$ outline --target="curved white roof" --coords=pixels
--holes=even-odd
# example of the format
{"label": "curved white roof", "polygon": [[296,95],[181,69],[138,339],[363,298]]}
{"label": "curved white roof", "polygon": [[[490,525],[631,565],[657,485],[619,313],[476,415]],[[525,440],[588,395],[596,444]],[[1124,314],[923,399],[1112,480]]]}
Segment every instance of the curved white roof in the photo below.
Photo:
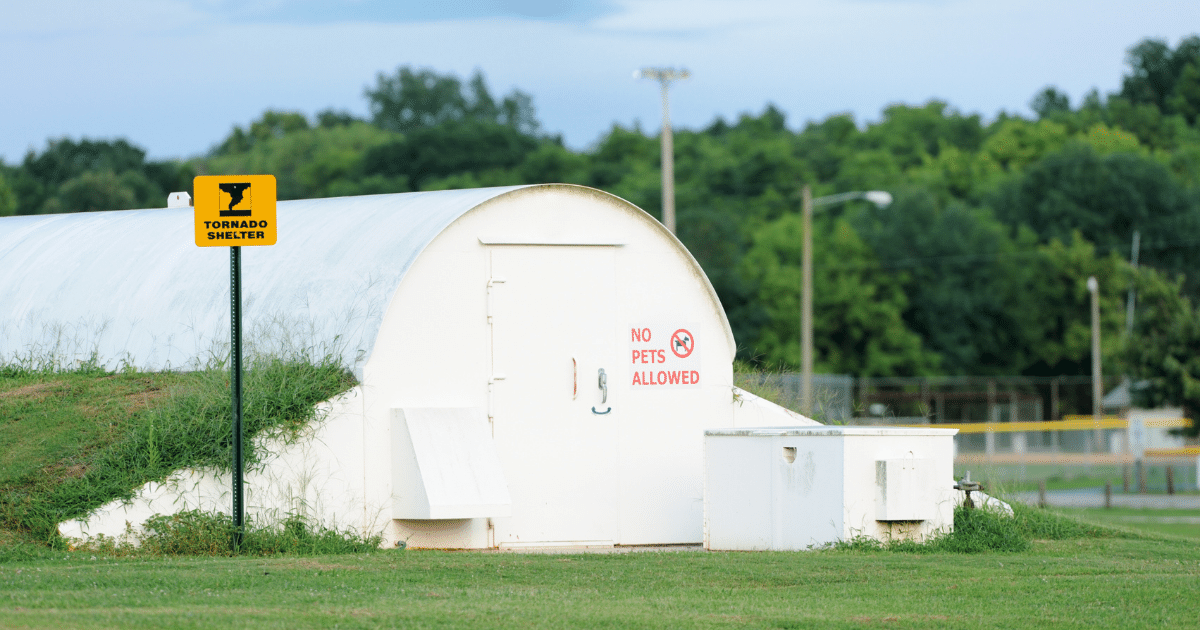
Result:
{"label": "curved white roof", "polygon": [[[229,248],[195,246],[192,208],[170,208],[0,218],[0,360],[73,362],[95,355],[110,368],[124,361],[145,369],[184,368],[227,355],[229,332]],[[486,201],[521,187],[510,187],[287,201],[277,204],[282,236],[274,247],[242,247],[244,342],[336,353],[357,370],[367,358],[386,308],[403,275],[427,244],[459,216]]]}
{"label": "curved white roof", "polygon": [[[228,248],[195,246],[192,208],[169,208],[0,218],[0,364],[16,361],[38,365],[53,361],[65,365],[94,357],[110,369],[124,362],[142,369],[185,369],[228,358],[230,266]],[[524,188],[556,188],[564,185],[540,185],[286,201],[278,202],[279,241],[275,246],[242,247],[243,339],[247,352],[308,350],[317,357],[332,353],[361,375],[390,302],[407,270],[433,239],[458,218],[487,201]]]}

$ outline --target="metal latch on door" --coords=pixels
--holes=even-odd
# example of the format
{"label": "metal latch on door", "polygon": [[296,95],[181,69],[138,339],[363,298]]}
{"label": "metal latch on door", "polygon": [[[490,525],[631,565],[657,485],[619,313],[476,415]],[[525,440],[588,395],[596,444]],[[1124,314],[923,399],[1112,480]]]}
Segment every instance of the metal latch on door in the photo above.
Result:
{"label": "metal latch on door", "polygon": [[[602,397],[601,404],[605,404],[607,399],[608,390],[607,389],[607,376],[604,369],[600,368],[598,371],[598,386],[602,393]],[[611,405],[605,411],[598,411],[594,405],[591,410],[595,415],[604,415],[611,412]]]}

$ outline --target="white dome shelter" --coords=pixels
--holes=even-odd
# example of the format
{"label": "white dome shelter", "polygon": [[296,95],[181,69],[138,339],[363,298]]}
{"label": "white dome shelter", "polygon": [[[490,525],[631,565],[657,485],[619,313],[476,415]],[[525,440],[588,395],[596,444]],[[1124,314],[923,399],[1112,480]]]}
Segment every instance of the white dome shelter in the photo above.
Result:
{"label": "white dome shelter", "polygon": [[[343,397],[322,405],[327,414],[306,441],[284,447],[247,476],[247,510],[258,519],[301,509],[326,526],[384,533],[386,544],[469,548],[522,546],[699,543],[703,538],[703,431],[722,427],[814,424],[732,387],[734,340],[719,300],[700,267],[678,240],[643,210],[604,192],[566,184],[279,202],[277,246],[243,248],[246,347],[309,347],[319,354],[333,352],[355,371],[361,383]],[[228,353],[230,259],[225,249],[195,247],[191,208],[0,218],[0,359],[68,363],[94,357],[112,368],[124,362],[145,369],[187,369]],[[110,503],[88,518],[61,526],[66,536],[116,535],[154,513],[193,508],[229,510],[229,480],[204,471],[180,471],[164,484],[148,484],[131,504]]]}

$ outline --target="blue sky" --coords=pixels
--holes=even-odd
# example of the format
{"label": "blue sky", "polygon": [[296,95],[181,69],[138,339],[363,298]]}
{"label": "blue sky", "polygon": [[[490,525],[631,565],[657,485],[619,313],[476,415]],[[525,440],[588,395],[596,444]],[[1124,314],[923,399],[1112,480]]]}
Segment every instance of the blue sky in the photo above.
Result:
{"label": "blue sky", "polygon": [[838,112],[852,112],[860,122],[877,119],[885,105],[941,99],[962,111],[993,117],[1000,110],[1027,114],[1029,99],[1045,85],[1056,85],[1078,101],[1089,89],[1118,90],[1127,48],[1148,36],[1176,42],[1200,30],[1200,3],[1195,0],[701,0],[488,0],[437,3],[372,0],[41,0],[0,6],[0,116],[0,158],[11,164],[53,137],[127,138],[158,158],[195,156],[269,108],[315,113],[329,107],[366,115],[365,87],[402,64],[463,75],[482,69],[496,94],[518,88],[531,94],[544,127],[577,149],[591,145],[615,123],[658,129],[660,112],[656,85],[632,79],[632,70],[646,65],[687,67],[694,75],[671,90],[675,126],[696,128],[774,103],[786,113],[793,128]]}

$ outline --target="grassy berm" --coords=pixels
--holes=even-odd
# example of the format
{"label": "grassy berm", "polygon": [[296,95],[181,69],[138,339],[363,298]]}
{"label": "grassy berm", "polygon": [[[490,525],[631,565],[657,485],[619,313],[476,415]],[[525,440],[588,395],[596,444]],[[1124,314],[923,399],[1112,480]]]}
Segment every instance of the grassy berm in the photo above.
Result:
{"label": "grassy berm", "polygon": [[[160,480],[183,467],[212,467],[227,471],[231,466],[229,372],[219,368],[188,372],[143,373],[134,371],[108,372],[88,365],[69,371],[0,367],[0,547],[26,543],[59,546],[56,523],[81,516],[114,499],[127,498],[147,481]],[[335,362],[260,358],[251,361],[244,378],[245,455],[250,464],[258,460],[251,437],[263,434],[294,435],[315,418],[315,405],[353,386],[354,378]]]}

